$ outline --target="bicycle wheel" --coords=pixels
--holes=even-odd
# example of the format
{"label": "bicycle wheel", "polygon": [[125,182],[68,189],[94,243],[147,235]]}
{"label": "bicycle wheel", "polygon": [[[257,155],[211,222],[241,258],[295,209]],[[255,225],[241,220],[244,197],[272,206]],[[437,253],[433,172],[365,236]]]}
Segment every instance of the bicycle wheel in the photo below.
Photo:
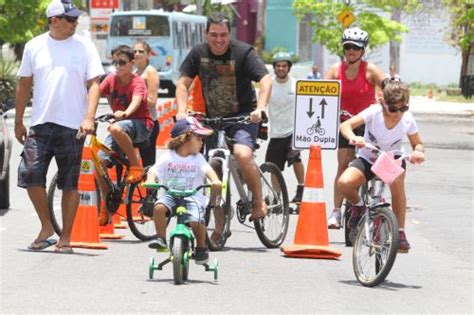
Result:
{"label": "bicycle wheel", "polygon": [[153,210],[147,209],[143,206],[146,200],[146,189],[139,187],[140,183],[136,183],[134,184],[130,184],[126,209],[128,226],[134,235],[139,239],[143,241],[147,241],[156,238],[156,231],[154,223],[152,216],[153,214]]}
{"label": "bicycle wheel", "polygon": [[397,219],[391,209],[382,207],[371,210],[369,214],[368,229],[365,225],[365,217],[361,221],[354,244],[353,253],[353,269],[358,282],[364,286],[371,287],[378,285],[383,281],[389,273],[394,263],[397,254],[399,239]]}
{"label": "bicycle wheel", "polygon": [[[207,229],[206,241],[210,251],[220,251],[225,245],[227,239],[230,234],[230,223],[232,215],[230,187],[229,182],[224,183],[225,197],[221,198],[220,207],[206,210],[205,221]],[[215,171],[221,181],[223,177],[222,170],[222,161],[218,159],[212,159],[208,162]]]}
{"label": "bicycle wheel", "polygon": [[180,236],[175,236],[173,240],[172,248],[173,264],[173,275],[175,284],[183,284],[186,277],[187,279],[189,264],[189,259],[186,263],[184,258],[186,251],[186,241],[187,241],[184,237]]}
{"label": "bicycle wheel", "polygon": [[274,163],[266,162],[260,166],[261,172],[262,195],[268,207],[268,212],[265,218],[253,222],[258,236],[261,242],[268,248],[276,248],[280,246],[286,237],[289,223],[289,205],[286,184],[279,168]]}
{"label": "bicycle wheel", "polygon": [[[59,237],[62,233],[62,190],[58,189],[57,184],[58,177],[58,173],[56,173],[53,178],[48,188],[47,192],[48,210],[50,215],[50,219],[55,232]],[[80,202],[89,203],[95,203],[95,204],[99,212],[99,207],[101,198],[97,183],[95,181],[95,195],[87,196],[87,200],[85,195],[80,193]]]}

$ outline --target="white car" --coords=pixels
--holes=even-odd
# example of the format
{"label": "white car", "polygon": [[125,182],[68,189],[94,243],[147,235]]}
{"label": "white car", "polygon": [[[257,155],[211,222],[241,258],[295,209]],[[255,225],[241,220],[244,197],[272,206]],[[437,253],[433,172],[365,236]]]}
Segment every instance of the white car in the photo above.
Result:
{"label": "white car", "polygon": [[12,141],[11,136],[7,127],[6,120],[6,112],[11,109],[15,107],[15,98],[8,98],[4,103],[0,103],[0,209],[8,209],[10,201],[9,194],[9,163],[11,154],[12,146]]}

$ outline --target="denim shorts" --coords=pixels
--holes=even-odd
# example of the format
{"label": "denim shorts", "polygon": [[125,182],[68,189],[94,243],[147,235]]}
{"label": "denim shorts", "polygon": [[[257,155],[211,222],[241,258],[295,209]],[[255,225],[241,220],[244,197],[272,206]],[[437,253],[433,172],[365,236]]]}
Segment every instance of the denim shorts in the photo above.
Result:
{"label": "denim shorts", "polygon": [[224,128],[227,137],[232,138],[235,142],[235,144],[240,144],[245,145],[251,148],[252,150],[255,149],[256,142],[258,131],[259,124],[254,123],[246,124],[242,124],[236,123],[238,124],[233,124]]}
{"label": "denim shorts", "polygon": [[205,224],[205,210],[203,204],[194,197],[187,197],[183,199],[177,199],[168,194],[159,197],[159,198],[155,205],[162,204],[167,207],[173,217],[175,214],[176,208],[179,206],[184,206],[188,210],[184,221],[185,223],[192,222],[197,222]]}
{"label": "denim shorts", "polygon": [[[120,127],[131,139],[134,145],[137,144],[142,143],[148,140],[150,136],[150,131],[147,127],[145,121],[138,119],[124,119],[126,120],[121,120],[114,123]],[[116,152],[121,152],[120,148],[116,142],[110,134],[104,139],[104,144],[111,149]],[[104,152],[100,151],[99,156],[102,160],[107,159],[107,155]]]}
{"label": "denim shorts", "polygon": [[24,188],[32,186],[46,186],[46,175],[52,158],[55,157],[58,168],[58,188],[66,190],[77,190],[82,156],[82,151],[84,139],[76,139],[77,129],[73,129],[52,123],[46,123],[38,125],[32,126],[29,131],[25,141],[23,150],[21,154],[21,160],[18,169],[18,186]]}

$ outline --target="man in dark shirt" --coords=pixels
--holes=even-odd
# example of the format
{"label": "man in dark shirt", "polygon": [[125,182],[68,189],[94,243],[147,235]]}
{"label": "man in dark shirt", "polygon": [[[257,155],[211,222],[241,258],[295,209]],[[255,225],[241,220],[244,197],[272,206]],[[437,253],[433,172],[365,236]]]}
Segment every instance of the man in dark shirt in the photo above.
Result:
{"label": "man in dark shirt", "polygon": [[[206,32],[207,42],[195,45],[184,61],[180,68],[181,76],[177,84],[176,95],[178,106],[177,119],[185,117],[186,113],[189,88],[195,76],[199,76],[202,82],[202,90],[206,106],[206,113],[208,117],[228,117],[249,114],[253,123],[249,124],[237,124],[226,129],[226,134],[235,140],[234,155],[239,163],[241,171],[253,197],[253,209],[250,219],[255,220],[265,217],[267,210],[263,199],[258,167],[254,161],[252,152],[255,146],[258,130],[258,124],[267,105],[271,91],[272,80],[263,62],[259,57],[253,47],[240,41],[230,40],[230,25],[229,20],[223,13],[212,13],[208,20]],[[260,82],[258,100],[252,85],[252,81]]]}

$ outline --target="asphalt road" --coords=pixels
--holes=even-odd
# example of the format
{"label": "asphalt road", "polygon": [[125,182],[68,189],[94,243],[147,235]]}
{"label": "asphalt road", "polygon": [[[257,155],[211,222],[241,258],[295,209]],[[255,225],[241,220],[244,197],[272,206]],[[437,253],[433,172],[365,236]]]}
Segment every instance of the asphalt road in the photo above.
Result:
{"label": "asphalt road", "polygon": [[[254,230],[238,223],[235,219],[232,223],[233,233],[224,251],[211,253],[211,259],[217,257],[219,261],[219,281],[214,283],[211,273],[205,273],[201,266],[191,265],[189,283],[178,287],[173,284],[171,265],[156,273],[153,281],[148,279],[148,261],[151,256],[157,256],[127,230],[117,230],[127,236],[122,240],[107,242],[109,250],[76,249],[74,255],[58,255],[48,249],[42,252],[28,252],[25,247],[34,239],[39,228],[39,222],[25,191],[16,187],[16,169],[19,161],[20,145],[15,142],[11,163],[12,175],[11,210],[0,212],[0,313],[237,313],[460,313],[473,314],[473,151],[473,119],[465,117],[442,117],[429,115],[418,117],[420,131],[427,148],[427,160],[422,166],[408,166],[407,185],[409,211],[407,217],[407,233],[412,249],[409,254],[398,256],[394,266],[385,283],[371,290],[360,286],[353,275],[351,249],[344,246],[342,231],[329,231],[330,245],[343,253],[339,260],[292,259],[283,257],[279,250],[267,250],[259,241]],[[326,206],[328,213],[332,207],[332,179],[335,173],[335,151],[324,151],[322,156]],[[285,245],[292,243],[298,216],[292,215]],[[292,198],[296,181],[290,170],[285,170],[285,176]],[[262,162],[265,150],[265,144],[256,157]],[[303,155],[306,163],[308,155],[306,151]]]}

